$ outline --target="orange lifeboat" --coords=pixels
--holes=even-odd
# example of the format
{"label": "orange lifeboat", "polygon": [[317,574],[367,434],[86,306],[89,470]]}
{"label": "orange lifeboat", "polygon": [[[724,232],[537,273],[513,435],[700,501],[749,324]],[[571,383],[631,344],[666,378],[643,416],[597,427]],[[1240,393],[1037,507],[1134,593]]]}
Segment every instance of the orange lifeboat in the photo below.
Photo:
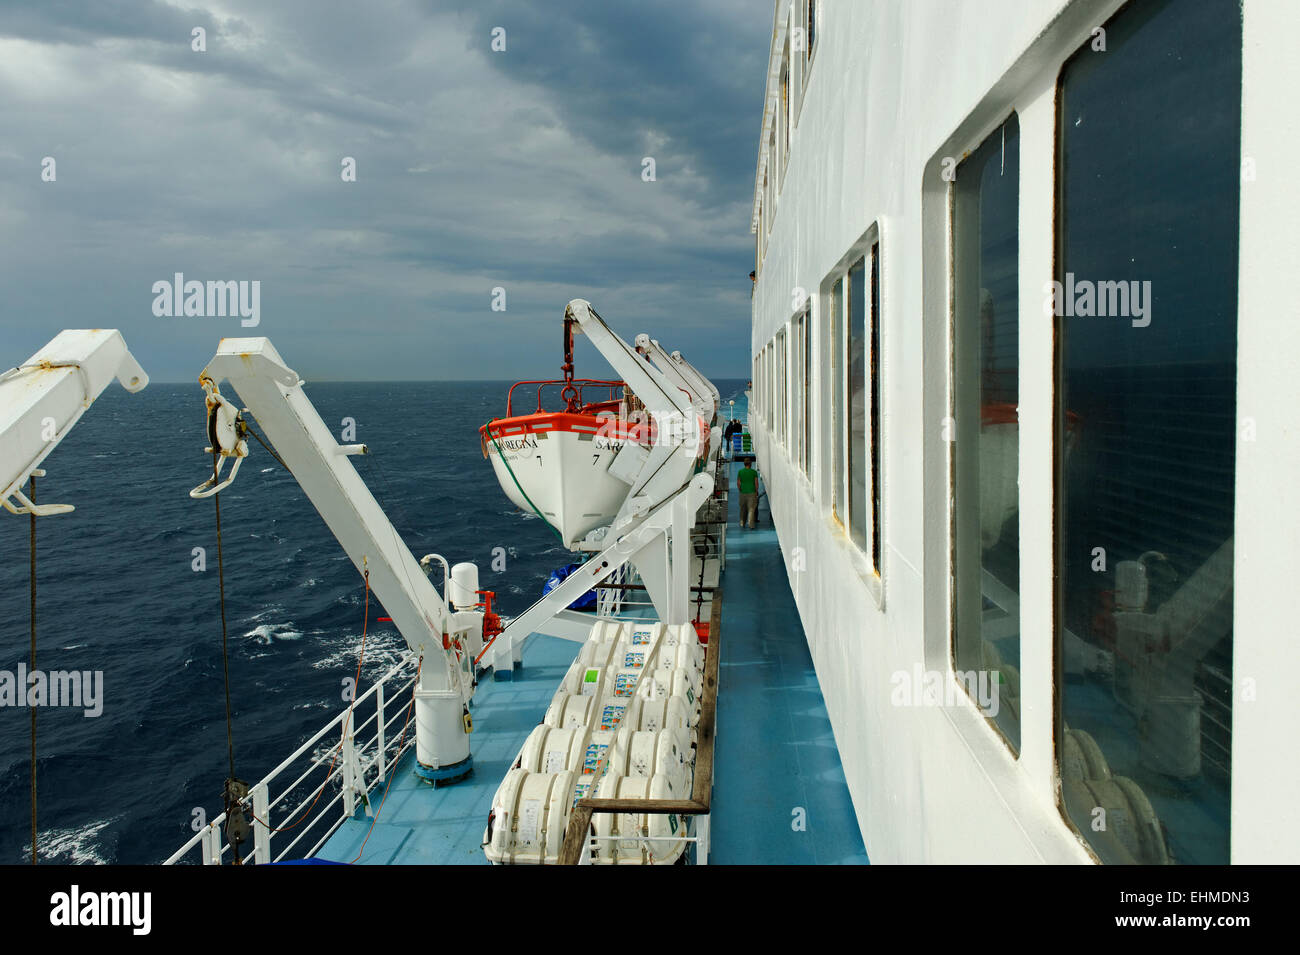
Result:
{"label": "orange lifeboat", "polygon": [[[697,471],[706,457],[710,431],[702,418],[688,423],[669,419],[664,432],[623,380],[573,378],[573,317],[566,314],[564,329],[564,360],[561,379],[522,381],[510,387],[505,417],[493,419],[480,428],[482,449],[508,498],[521,509],[537,515],[549,525],[567,548],[577,550],[588,533],[611,523],[626,500],[656,439],[676,444],[689,438],[676,432],[685,427],[690,430],[689,441],[696,449]],[[536,388],[536,405],[520,413],[514,406],[515,392],[524,387],[529,392]],[[559,408],[547,411],[543,402],[548,388],[559,389]],[[639,447],[622,455],[629,444]]]}
{"label": "orange lifeboat", "polygon": [[[593,529],[609,524],[626,498],[631,480],[611,474],[610,465],[629,440],[647,447],[653,439],[651,425],[622,380],[574,379],[572,320],[566,316],[564,327],[564,360],[561,379],[516,382],[507,395],[506,417],[493,419],[480,428],[482,449],[508,498],[520,508],[543,519],[570,550]],[[536,386],[536,408],[517,414],[513,403],[516,389]],[[562,410],[547,411],[542,404],[546,388],[558,388]]]}
{"label": "orange lifeboat", "polygon": [[[609,472],[611,462],[629,440],[648,448],[653,439],[652,425],[634,410],[635,401],[621,381],[571,379],[518,382],[511,388],[505,417],[494,419],[480,428],[483,450],[509,500],[525,511],[537,514],[553,528],[566,547],[572,549],[591,530],[610,523],[628,494],[629,482]],[[522,386],[536,386],[537,407],[518,415],[513,404],[514,391]],[[565,409],[551,412],[543,409],[543,394],[547,387],[560,387]],[[585,400],[596,392],[603,400]]]}

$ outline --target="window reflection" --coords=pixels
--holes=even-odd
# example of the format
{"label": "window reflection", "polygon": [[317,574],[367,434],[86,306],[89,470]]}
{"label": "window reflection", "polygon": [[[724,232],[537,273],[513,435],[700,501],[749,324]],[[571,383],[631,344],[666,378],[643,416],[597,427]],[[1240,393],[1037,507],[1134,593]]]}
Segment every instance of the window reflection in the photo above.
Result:
{"label": "window reflection", "polygon": [[867,436],[866,379],[866,342],[867,304],[865,286],[865,259],[858,259],[848,270],[848,306],[847,327],[849,340],[847,365],[848,381],[849,513],[850,537],[857,546],[865,550],[867,546],[867,515],[868,511],[866,445]]}
{"label": "window reflection", "polygon": [[1057,450],[1063,739],[1059,747],[1064,809],[1104,862],[1229,862],[1238,203],[1241,45],[1240,5],[1220,0],[1133,3],[1106,25],[1107,52],[1082,48],[1063,68],[1060,79],[1059,283],[1052,298],[1059,343]]}
{"label": "window reflection", "polygon": [[1019,316],[1018,225],[1019,203],[1019,126],[1014,114],[958,167],[953,198],[954,272],[955,276],[953,440],[954,468],[954,661],[959,679],[1017,752],[1020,744],[1019,484],[1018,368]]}

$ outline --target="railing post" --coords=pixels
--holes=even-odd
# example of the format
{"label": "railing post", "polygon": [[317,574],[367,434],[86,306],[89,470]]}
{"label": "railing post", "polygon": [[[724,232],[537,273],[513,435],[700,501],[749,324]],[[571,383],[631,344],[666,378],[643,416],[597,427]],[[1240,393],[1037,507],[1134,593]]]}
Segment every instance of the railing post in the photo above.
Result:
{"label": "railing post", "polygon": [[[251,826],[254,834],[253,851],[249,858],[250,863],[269,863],[272,858],[272,837],[275,831],[270,822],[269,785],[300,758],[310,759],[314,768],[324,768],[331,760],[329,756],[313,757],[310,752],[342,720],[348,723],[351,731],[342,734],[341,752],[345,755],[341,773],[344,783],[344,803],[349,816],[356,810],[357,795],[367,796],[366,775],[370,764],[362,766],[365,744],[359,750],[355,739],[354,712],[346,712],[331,720],[280,765],[249,790],[254,818]],[[197,848],[203,865],[224,865],[224,824],[227,816],[223,813],[202,828],[163,864],[172,864],[191,858],[190,854]],[[399,683],[397,694],[400,709],[400,674],[411,675],[407,668],[414,658],[408,653],[374,687],[377,711],[378,779],[382,782],[387,780],[386,741],[385,729],[387,704],[385,692],[388,680],[397,679]],[[307,804],[305,799],[296,809],[282,808],[282,818],[292,818]],[[283,852],[291,852],[299,839],[295,838]]]}
{"label": "railing post", "polygon": [[726,567],[727,547],[727,534],[729,518],[729,487],[723,497],[722,516],[722,521],[719,538],[720,540],[720,564],[719,568],[720,574],[725,571]]}
{"label": "railing post", "polygon": [[254,864],[269,864],[271,860],[270,844],[271,840],[271,831],[269,827],[269,793],[267,784],[263,782],[253,787],[251,791],[253,808]]}
{"label": "railing post", "polygon": [[221,831],[215,822],[208,825],[204,831],[201,845],[204,865],[220,865]]}
{"label": "railing post", "polygon": [[347,728],[345,720],[342,743],[342,792],[345,818],[351,818],[355,810],[355,801],[353,771],[353,739]]}
{"label": "railing post", "polygon": [[384,693],[384,685],[381,681],[376,688],[377,712],[377,746],[378,784],[384,784],[386,776],[385,714]]}
{"label": "railing post", "polygon": [[707,865],[710,846],[710,832],[711,814],[696,815],[697,855],[696,861],[698,865]]}

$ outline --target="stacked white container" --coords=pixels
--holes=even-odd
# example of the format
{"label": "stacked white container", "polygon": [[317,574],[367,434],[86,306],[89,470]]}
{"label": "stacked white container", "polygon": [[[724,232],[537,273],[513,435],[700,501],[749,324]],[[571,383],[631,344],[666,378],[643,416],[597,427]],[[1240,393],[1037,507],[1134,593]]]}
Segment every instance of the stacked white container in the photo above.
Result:
{"label": "stacked white container", "polygon": [[[560,685],[541,723],[530,735],[494,798],[484,839],[485,854],[492,863],[556,863],[572,806],[594,792],[602,798],[690,799],[695,753],[693,728],[699,720],[704,651],[692,626],[598,620]],[[591,822],[595,836],[591,860],[597,864],[670,864],[679,860],[686,848],[687,817],[665,814],[595,813]]]}

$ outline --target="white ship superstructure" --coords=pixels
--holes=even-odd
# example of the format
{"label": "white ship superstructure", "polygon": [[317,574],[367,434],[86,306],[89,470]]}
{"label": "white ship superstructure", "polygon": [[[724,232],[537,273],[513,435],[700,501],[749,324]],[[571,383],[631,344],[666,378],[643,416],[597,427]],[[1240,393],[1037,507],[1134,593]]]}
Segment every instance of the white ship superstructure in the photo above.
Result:
{"label": "white ship superstructure", "polygon": [[755,250],[752,428],[800,617],[806,631],[868,853],[881,862],[1294,862],[1300,771],[1286,755],[1300,708],[1287,686],[1300,660],[1286,627],[1300,612],[1292,571],[1300,562],[1295,484],[1300,458],[1293,422],[1300,323],[1283,283],[1300,251],[1300,202],[1287,163],[1300,144],[1292,102],[1298,67],[1278,39],[1300,31],[1300,7],[1271,0],[992,0],[984,2],[777,2],[753,203]]}

